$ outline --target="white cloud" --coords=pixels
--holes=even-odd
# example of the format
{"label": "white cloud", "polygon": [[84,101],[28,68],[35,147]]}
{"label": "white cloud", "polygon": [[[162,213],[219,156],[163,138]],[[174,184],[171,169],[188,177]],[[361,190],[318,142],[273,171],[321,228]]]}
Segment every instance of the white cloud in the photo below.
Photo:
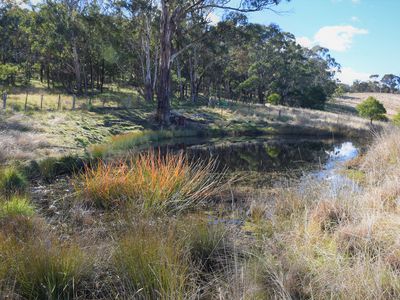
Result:
{"label": "white cloud", "polygon": [[351,19],[351,21],[355,23],[360,22],[360,19],[356,16],[352,16]]}
{"label": "white cloud", "polygon": [[351,3],[357,4],[361,3],[361,0],[350,0],[353,2]]}
{"label": "white cloud", "polygon": [[344,67],[341,69],[341,73],[337,73],[336,77],[343,83],[348,84],[352,84],[355,80],[368,81],[371,74],[362,72],[359,72],[348,67]]}
{"label": "white cloud", "polygon": [[305,37],[301,37],[296,40],[301,45],[305,47],[311,47],[317,45],[327,48],[331,50],[340,52],[344,52],[350,49],[352,45],[354,36],[359,35],[363,35],[368,34],[368,30],[354,27],[350,25],[344,26],[327,26],[320,28],[318,32],[314,35],[313,39]]}

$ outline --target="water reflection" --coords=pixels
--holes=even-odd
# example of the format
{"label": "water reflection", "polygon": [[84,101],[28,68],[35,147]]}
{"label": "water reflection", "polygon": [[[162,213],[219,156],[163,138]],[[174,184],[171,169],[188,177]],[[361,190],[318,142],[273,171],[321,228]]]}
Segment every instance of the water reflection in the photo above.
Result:
{"label": "water reflection", "polygon": [[329,139],[313,139],[269,137],[231,138],[207,140],[189,140],[165,147],[168,149],[181,150],[185,152],[190,159],[197,159],[206,160],[210,158],[217,158],[220,170],[226,169],[230,173],[239,174],[243,179],[240,184],[259,187],[268,186],[275,186],[287,179],[299,178],[311,175],[319,180],[331,180],[335,190],[339,184],[346,179],[335,170],[342,164],[358,155],[358,149],[352,142]]}
{"label": "water reflection", "polygon": [[353,159],[357,157],[359,153],[359,149],[351,142],[344,142],[339,145],[334,147],[332,151],[327,152],[328,158],[322,169],[318,171],[312,173],[305,177],[303,181],[307,181],[310,176],[317,180],[322,181],[327,184],[327,188],[325,190],[327,197],[336,197],[344,190],[353,192],[359,190],[360,188],[358,184],[341,173],[344,163]]}

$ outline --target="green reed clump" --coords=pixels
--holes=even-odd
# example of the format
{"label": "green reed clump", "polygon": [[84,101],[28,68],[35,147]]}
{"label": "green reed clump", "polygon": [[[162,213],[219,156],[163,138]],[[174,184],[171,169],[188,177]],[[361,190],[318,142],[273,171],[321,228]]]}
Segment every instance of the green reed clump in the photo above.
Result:
{"label": "green reed clump", "polygon": [[11,166],[12,167],[7,167],[0,171],[0,193],[6,197],[10,197],[15,194],[21,194],[25,193],[28,183],[24,175],[15,167]]}
{"label": "green reed clump", "polygon": [[72,245],[62,244],[48,240],[43,242],[33,242],[26,245],[18,254],[16,259],[15,274],[16,289],[20,295],[29,299],[74,299],[76,295],[76,286],[85,275],[88,267],[87,259],[84,253],[78,246]]}
{"label": "green reed clump", "polygon": [[190,290],[190,273],[189,264],[185,250],[183,246],[178,240],[175,231],[169,230],[142,228],[124,238],[119,243],[114,258],[115,266],[118,274],[122,276],[125,284],[138,298],[149,299],[185,299]]}

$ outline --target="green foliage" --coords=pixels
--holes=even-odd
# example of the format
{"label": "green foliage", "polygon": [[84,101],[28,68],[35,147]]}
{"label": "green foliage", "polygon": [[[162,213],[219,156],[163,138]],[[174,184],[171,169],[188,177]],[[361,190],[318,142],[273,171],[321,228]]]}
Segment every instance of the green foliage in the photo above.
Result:
{"label": "green foliage", "polygon": [[381,102],[379,102],[376,98],[372,97],[368,97],[365,101],[358,105],[357,106],[356,108],[360,116],[366,118],[370,119],[372,124],[373,119],[374,120],[381,120],[385,117],[384,114],[386,114],[386,110]]}
{"label": "green foliage", "polygon": [[393,117],[392,121],[394,125],[399,126],[400,126],[400,112],[399,112]]}
{"label": "green foliage", "polygon": [[267,99],[268,103],[275,105],[276,105],[280,104],[281,98],[281,96],[280,95],[276,93],[271,93],[273,94],[269,95]]}
{"label": "green foliage", "polygon": [[11,64],[0,64],[0,82],[4,82],[8,84],[15,84],[15,81],[17,76],[19,72],[19,68],[17,65]]}
{"label": "green foliage", "polygon": [[19,196],[14,196],[9,200],[2,203],[0,203],[0,220],[5,219],[22,216],[23,217],[29,217],[33,216],[35,212],[34,208],[26,198],[18,197]]}
{"label": "green foliage", "polygon": [[0,193],[3,193],[5,197],[10,197],[14,194],[23,194],[26,190],[28,184],[26,179],[25,177],[17,168],[13,167],[6,167],[6,168],[0,171]]}
{"label": "green foliage", "polygon": [[323,87],[319,86],[314,86],[316,87],[307,88],[304,93],[300,94],[300,106],[306,108],[320,109],[324,109],[324,106],[327,99],[327,95]]}
{"label": "green foliage", "polygon": [[84,163],[83,159],[77,156],[73,155],[69,155],[58,158],[54,157],[50,157],[42,160],[38,162],[36,161],[31,161],[29,165],[25,167],[25,172],[30,179],[36,179],[40,178],[49,183],[53,181],[58,175],[72,174],[79,171],[79,170],[83,169]]}

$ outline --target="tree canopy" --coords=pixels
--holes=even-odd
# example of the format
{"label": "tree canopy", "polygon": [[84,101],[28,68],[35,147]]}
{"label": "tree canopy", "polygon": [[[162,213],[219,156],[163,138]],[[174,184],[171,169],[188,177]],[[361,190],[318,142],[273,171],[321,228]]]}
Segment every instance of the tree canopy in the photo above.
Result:
{"label": "tree canopy", "polygon": [[372,97],[368,97],[366,100],[359,104],[356,108],[360,116],[365,118],[369,118],[371,122],[371,125],[373,120],[380,120],[384,119],[384,115],[386,114],[386,110],[381,102],[379,102],[376,98]]}
{"label": "tree canopy", "polygon": [[[325,48],[317,47],[310,49],[298,45],[293,34],[282,31],[275,23],[268,26],[250,23],[243,13],[266,9],[272,10],[281,1],[275,0],[252,1],[202,0],[198,1],[166,0],[155,1],[147,0],[136,1],[130,0],[106,1],[48,0],[31,7],[18,5],[10,1],[0,5],[0,40],[5,41],[0,44],[0,85],[28,84],[32,79],[40,80],[50,88],[60,88],[70,93],[89,96],[103,92],[106,87],[112,85],[124,86],[138,91],[147,102],[157,101],[158,105],[156,116],[160,123],[168,123],[171,99],[196,102],[203,97],[216,97],[248,102],[265,103],[270,95],[276,94],[280,96],[279,104],[316,108],[323,108],[325,102],[334,92],[337,86],[333,75],[341,68]],[[210,23],[210,15],[216,8],[226,12],[219,22]]]}

